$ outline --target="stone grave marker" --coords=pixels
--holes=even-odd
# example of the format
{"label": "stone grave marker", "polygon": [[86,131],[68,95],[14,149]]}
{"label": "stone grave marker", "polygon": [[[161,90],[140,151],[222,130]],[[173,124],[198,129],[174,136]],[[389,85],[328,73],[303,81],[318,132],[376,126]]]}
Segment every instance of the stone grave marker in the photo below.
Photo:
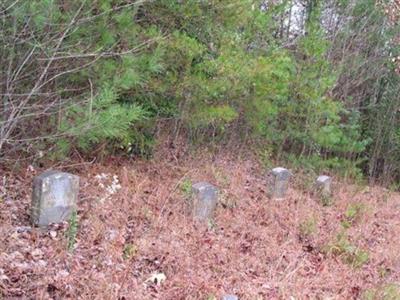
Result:
{"label": "stone grave marker", "polygon": [[43,227],[48,225],[51,223],[58,223],[68,220],[72,212],[76,209],[76,205],[79,188],[79,176],[53,170],[49,170],[34,178],[33,182],[32,207],[31,217],[33,224]]}
{"label": "stone grave marker", "polygon": [[193,195],[192,203],[193,215],[194,219],[200,221],[205,222],[212,219],[217,205],[218,199],[218,191],[216,187],[206,182],[201,182],[193,185],[192,188]]}
{"label": "stone grave marker", "polygon": [[272,178],[270,180],[270,189],[269,191],[270,197],[279,200],[279,199],[283,199],[286,195],[288,189],[289,181],[292,175],[290,171],[286,169],[281,167],[277,167],[277,168],[272,169],[271,174]]}
{"label": "stone grave marker", "polygon": [[322,175],[318,177],[315,183],[315,186],[318,194],[322,197],[330,197],[332,192],[331,189],[332,178],[328,176],[324,175]]}

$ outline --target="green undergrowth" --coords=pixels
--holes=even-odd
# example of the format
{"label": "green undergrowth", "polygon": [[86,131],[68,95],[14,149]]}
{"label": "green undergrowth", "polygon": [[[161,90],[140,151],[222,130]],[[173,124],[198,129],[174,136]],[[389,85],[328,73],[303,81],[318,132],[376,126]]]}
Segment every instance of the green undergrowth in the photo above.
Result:
{"label": "green undergrowth", "polygon": [[365,214],[367,210],[367,206],[365,204],[361,203],[352,203],[350,204],[349,204],[344,214],[341,224],[343,228],[347,229],[359,222],[364,214]]}
{"label": "green undergrowth", "polygon": [[344,212],[341,223],[340,223],[342,227],[341,231],[337,234],[336,238],[323,248],[323,252],[324,252],[328,255],[336,256],[340,258],[343,262],[355,268],[360,268],[369,261],[369,255],[368,251],[357,246],[352,242],[347,231],[352,227],[357,225],[361,220],[363,216],[367,211],[367,206],[362,203],[350,203]]}
{"label": "green undergrowth", "polygon": [[353,244],[350,240],[348,235],[345,231],[341,231],[332,242],[327,245],[323,248],[323,252],[324,252],[328,255],[336,256],[340,258],[342,262],[347,264],[355,268],[360,268],[369,261],[369,253],[365,250],[364,250]]}
{"label": "green undergrowth", "polygon": [[192,195],[193,191],[192,190],[192,180],[189,178],[185,178],[179,185],[180,192],[182,193],[185,198],[186,199],[190,199]]}
{"label": "green undergrowth", "polygon": [[130,243],[124,245],[123,254],[123,258],[126,260],[128,260],[136,256],[138,251],[137,245]]}
{"label": "green undergrowth", "polygon": [[76,242],[76,238],[78,230],[78,221],[77,214],[76,210],[74,210],[71,215],[68,223],[69,223],[68,229],[66,233],[67,241],[67,245],[68,251],[73,252]]}
{"label": "green undergrowth", "polygon": [[[361,161],[354,161],[341,158],[337,157],[329,158],[324,158],[318,155],[304,156],[298,156],[291,154],[286,157],[287,164],[293,169],[300,171],[307,174],[315,180],[315,177],[321,174],[326,173],[331,173],[335,175],[340,178],[360,184],[364,183],[364,176],[362,172],[360,167]],[[311,181],[307,183],[311,186]]]}
{"label": "green undergrowth", "polygon": [[363,300],[396,300],[400,299],[400,285],[398,284],[391,283],[389,284],[383,285],[379,287],[366,290],[363,294],[361,298]]}

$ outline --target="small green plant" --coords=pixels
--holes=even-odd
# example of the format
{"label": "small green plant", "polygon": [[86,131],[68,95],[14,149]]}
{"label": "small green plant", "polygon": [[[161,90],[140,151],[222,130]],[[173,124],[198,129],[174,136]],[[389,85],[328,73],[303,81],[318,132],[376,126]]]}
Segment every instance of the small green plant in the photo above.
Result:
{"label": "small green plant", "polygon": [[317,225],[317,221],[315,217],[309,217],[301,223],[300,222],[299,229],[299,233],[301,238],[308,238],[312,236],[317,233],[318,230]]}
{"label": "small green plant", "polygon": [[389,284],[373,289],[369,289],[364,292],[361,298],[363,300],[373,300],[377,299],[388,300],[395,300],[400,299],[400,285],[396,284],[391,283],[393,284]]}
{"label": "small green plant", "polygon": [[129,243],[125,245],[123,251],[123,258],[126,260],[128,260],[136,256],[138,250],[136,245]]}
{"label": "small green plant", "polygon": [[216,300],[217,299],[215,295],[214,294],[210,294],[206,296],[206,300]]}
{"label": "small green plant", "polygon": [[367,251],[359,249],[355,249],[354,252],[350,253],[349,254],[345,259],[345,261],[353,267],[355,268],[359,268],[363,266],[364,264],[368,262],[369,258],[369,255]]}
{"label": "small green plant", "polygon": [[67,248],[68,246],[68,251],[72,252],[74,249],[74,247],[76,242],[76,238],[78,227],[77,214],[76,210],[74,210],[71,215],[69,221],[69,225],[67,233],[67,239],[68,243]]}
{"label": "small green plant", "polygon": [[393,300],[400,299],[400,286],[397,284],[387,284],[389,285],[385,285],[382,290],[382,296],[384,300]]}
{"label": "small green plant", "polygon": [[350,242],[346,233],[343,231],[338,234],[335,242],[331,244],[326,247],[326,252],[332,255],[339,256],[343,262],[350,265],[355,268],[359,268],[369,261],[369,256],[368,252],[361,249],[354,245]]}
{"label": "small green plant", "polygon": [[190,198],[192,194],[192,182],[190,178],[185,178],[181,184],[180,183],[180,188],[181,192],[185,195],[186,198]]}
{"label": "small green plant", "polygon": [[366,206],[362,203],[353,203],[349,205],[344,214],[344,219],[341,223],[342,225],[345,229],[349,228],[357,222],[359,221],[363,214],[366,210]]}

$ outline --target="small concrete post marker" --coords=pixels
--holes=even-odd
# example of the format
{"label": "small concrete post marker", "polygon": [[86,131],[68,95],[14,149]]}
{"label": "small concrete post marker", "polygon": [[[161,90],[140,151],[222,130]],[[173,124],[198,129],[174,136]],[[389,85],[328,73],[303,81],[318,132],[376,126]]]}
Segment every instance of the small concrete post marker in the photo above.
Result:
{"label": "small concrete post marker", "polygon": [[330,197],[331,195],[331,188],[332,178],[328,176],[322,175],[318,177],[315,183],[316,189],[318,194],[323,197]]}
{"label": "small concrete post marker", "polygon": [[33,181],[32,206],[32,211],[31,218],[34,225],[42,226],[46,226],[52,223],[58,223],[68,220],[71,214],[76,208],[76,204],[79,188],[79,177],[68,173],[50,170],[45,172],[40,175],[35,177]]}
{"label": "small concrete post marker", "polygon": [[210,184],[206,182],[195,183],[192,187],[193,197],[192,201],[193,213],[193,218],[199,221],[205,222],[213,218],[214,212],[217,205],[218,199],[218,192],[217,188]]}
{"label": "small concrete post marker", "polygon": [[281,167],[277,167],[272,170],[272,181],[270,184],[270,196],[275,199],[281,199],[285,197],[288,187],[290,178],[292,175],[290,171],[286,169]]}

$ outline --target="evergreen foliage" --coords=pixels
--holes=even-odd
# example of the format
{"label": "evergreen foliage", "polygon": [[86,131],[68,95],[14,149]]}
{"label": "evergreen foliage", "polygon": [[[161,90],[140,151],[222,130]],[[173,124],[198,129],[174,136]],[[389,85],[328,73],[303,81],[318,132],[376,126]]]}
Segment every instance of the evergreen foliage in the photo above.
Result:
{"label": "evergreen foliage", "polygon": [[1,66],[7,66],[0,72],[2,103],[0,149],[2,156],[29,143],[29,147],[36,150],[51,147],[56,159],[66,155],[74,148],[87,153],[99,148],[103,151],[122,151],[148,156],[155,141],[155,128],[160,120],[168,120],[171,136],[183,134],[196,143],[223,139],[232,133],[265,149],[279,159],[284,157],[295,164],[300,162],[315,169],[327,168],[353,170],[356,164],[373,177],[390,174],[392,178],[400,175],[399,78],[391,59],[398,49],[394,41],[399,24],[389,24],[383,9],[370,0],[344,1],[305,1],[303,23],[293,24],[292,17],[295,1],[218,0],[212,1],[131,1],[125,0],[71,1],[43,0],[14,2],[7,0],[1,6]]}

